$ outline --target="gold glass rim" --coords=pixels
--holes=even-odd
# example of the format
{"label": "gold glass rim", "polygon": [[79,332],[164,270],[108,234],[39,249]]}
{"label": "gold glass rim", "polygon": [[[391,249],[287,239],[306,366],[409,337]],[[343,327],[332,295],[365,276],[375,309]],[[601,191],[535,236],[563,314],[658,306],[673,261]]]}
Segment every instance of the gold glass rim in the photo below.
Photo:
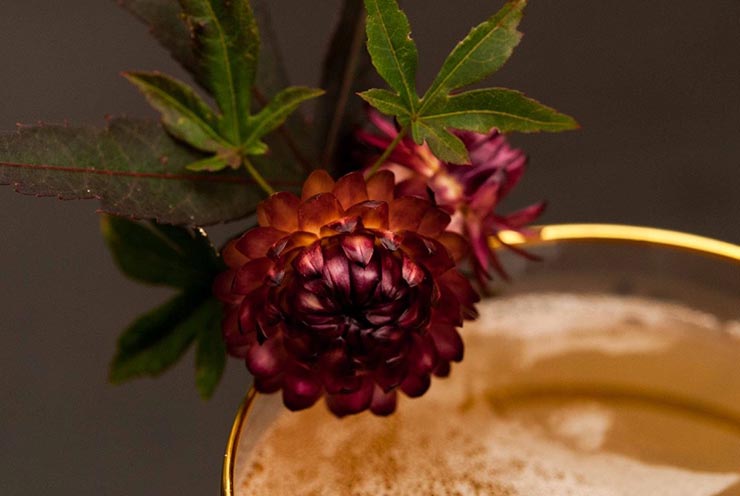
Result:
{"label": "gold glass rim", "polygon": [[[613,224],[553,224],[530,227],[526,232],[506,231],[498,232],[498,239],[491,239],[492,247],[497,248],[505,245],[522,246],[534,246],[563,241],[620,241],[656,245],[690,251],[705,255],[723,258],[740,264],[740,245],[702,236],[676,231],[650,227]],[[222,496],[234,496],[233,478],[234,472],[234,464],[240,436],[247,417],[252,409],[257,393],[251,387],[238,410],[228,438],[222,473]]]}
{"label": "gold glass rim", "polygon": [[554,224],[550,225],[535,226],[524,232],[512,231],[505,231],[498,233],[498,240],[492,238],[491,242],[494,247],[505,245],[535,246],[554,242],[569,241],[621,241],[657,245],[696,252],[707,255],[721,257],[740,262],[740,246],[735,244],[707,237],[676,231],[650,227],[613,224]]}

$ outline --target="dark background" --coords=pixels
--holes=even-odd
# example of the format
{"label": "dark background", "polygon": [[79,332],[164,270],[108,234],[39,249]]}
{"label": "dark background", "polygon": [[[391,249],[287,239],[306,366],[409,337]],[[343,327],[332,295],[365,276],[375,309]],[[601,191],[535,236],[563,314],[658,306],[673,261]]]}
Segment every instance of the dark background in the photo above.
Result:
{"label": "dark background", "polygon": [[[202,495],[218,493],[222,455],[233,415],[248,384],[242,364],[232,361],[213,401],[200,401],[193,384],[192,355],[158,380],[143,380],[115,388],[106,383],[107,366],[118,334],[134,316],[165,299],[166,291],[139,287],[118,274],[99,236],[94,201],[64,202],[20,196],[7,187],[0,188],[0,329],[0,495],[9,496],[35,494],[78,495]],[[740,243],[740,3],[736,0],[689,1],[679,0],[624,1],[536,0],[529,7],[521,28],[527,35],[511,60],[490,84],[516,88],[578,118],[584,129],[574,133],[514,137],[531,157],[529,172],[509,205],[515,207],[545,197],[551,202],[545,222],[595,221],[642,224],[689,231]],[[185,77],[140,24],[107,0],[0,0],[0,129],[11,132],[16,122],[45,121],[102,124],[105,114],[153,115],[141,97],[117,74],[123,69],[158,69]],[[270,2],[294,83],[317,84],[321,55],[340,1],[275,0]],[[497,9],[502,1],[406,1],[421,56],[420,88],[424,88],[448,51],[469,29]]]}

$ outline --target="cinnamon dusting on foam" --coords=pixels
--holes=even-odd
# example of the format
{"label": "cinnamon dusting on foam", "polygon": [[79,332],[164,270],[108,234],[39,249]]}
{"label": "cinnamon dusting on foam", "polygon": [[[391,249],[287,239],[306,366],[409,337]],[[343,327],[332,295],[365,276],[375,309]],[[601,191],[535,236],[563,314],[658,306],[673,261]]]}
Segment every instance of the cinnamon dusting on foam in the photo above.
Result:
{"label": "cinnamon dusting on foam", "polygon": [[[283,415],[268,432],[247,464],[244,480],[237,482],[237,496],[324,495],[479,495],[508,496],[569,495],[614,496],[646,494],[653,496],[703,496],[740,494],[740,436],[718,426],[638,404],[615,404],[582,397],[546,398],[533,402],[500,404],[490,390],[523,383],[578,379],[580,374],[615,381],[623,377],[655,376],[659,387],[661,371],[684,360],[711,360],[716,374],[740,357],[740,344],[721,330],[735,329],[738,323],[724,324],[712,316],[683,307],[639,299],[594,295],[549,294],[492,300],[479,305],[481,319],[464,327],[467,359],[454,367],[450,378],[433,381],[432,390],[420,399],[402,401],[396,414],[384,419],[365,414],[336,420],[321,404],[307,411]],[[737,388],[740,393],[740,376],[736,385],[719,384],[702,386],[702,390]],[[697,375],[696,381],[712,379],[708,376]]]}

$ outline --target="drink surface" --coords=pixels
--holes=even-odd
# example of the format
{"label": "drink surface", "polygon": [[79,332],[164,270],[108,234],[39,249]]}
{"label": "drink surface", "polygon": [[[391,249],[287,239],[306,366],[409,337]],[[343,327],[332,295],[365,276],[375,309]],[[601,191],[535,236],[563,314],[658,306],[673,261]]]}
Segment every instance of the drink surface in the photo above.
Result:
{"label": "drink surface", "polygon": [[400,400],[397,413],[385,419],[364,414],[342,419],[333,418],[321,404],[307,411],[281,415],[243,464],[235,484],[237,496],[290,495],[439,495],[740,496],[740,325],[680,306],[639,298],[551,293],[488,300],[479,305],[481,319],[463,328],[467,358],[453,368],[450,378],[433,380],[431,389],[423,398]]}

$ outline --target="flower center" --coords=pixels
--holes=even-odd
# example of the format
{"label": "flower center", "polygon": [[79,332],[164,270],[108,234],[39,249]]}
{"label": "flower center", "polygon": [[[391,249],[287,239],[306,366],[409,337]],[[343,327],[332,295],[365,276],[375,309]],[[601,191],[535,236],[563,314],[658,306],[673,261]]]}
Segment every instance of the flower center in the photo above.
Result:
{"label": "flower center", "polygon": [[423,332],[429,321],[433,285],[431,277],[426,270],[415,264],[399,249],[388,248],[370,229],[359,233],[345,233],[322,239],[303,249],[292,261],[293,270],[288,272],[282,288],[281,312],[291,335],[308,345],[298,351],[304,360],[319,355],[327,348],[341,347],[356,365],[371,367],[404,354],[414,335]]}

